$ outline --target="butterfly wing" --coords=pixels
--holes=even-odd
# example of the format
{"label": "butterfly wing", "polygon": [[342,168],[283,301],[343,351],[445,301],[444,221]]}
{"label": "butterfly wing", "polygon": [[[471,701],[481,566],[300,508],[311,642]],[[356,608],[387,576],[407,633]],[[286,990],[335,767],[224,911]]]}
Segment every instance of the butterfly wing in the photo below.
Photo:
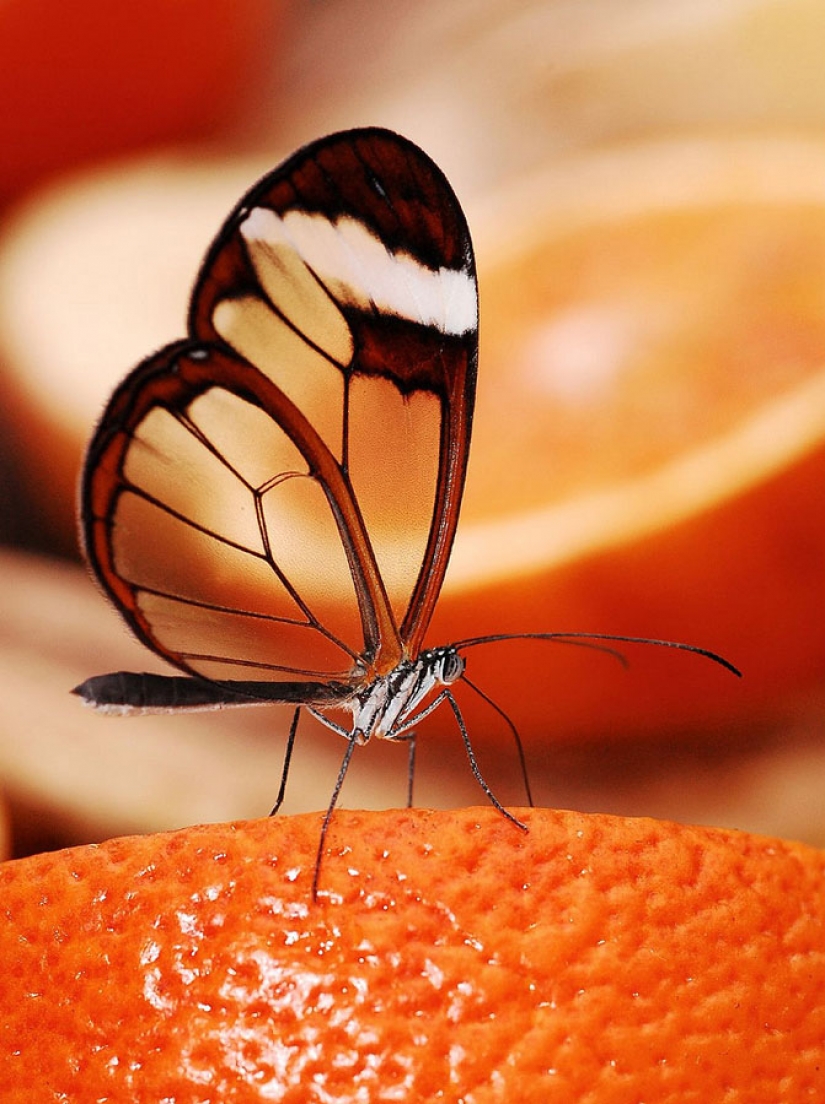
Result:
{"label": "butterfly wing", "polygon": [[[418,652],[446,569],[463,488],[475,386],[477,310],[474,264],[467,226],[455,196],[438,168],[414,145],[388,131],[362,130],[332,136],[308,146],[257,184],[232,213],[209,251],[193,294],[189,340],[168,347],[139,366],[114,393],[90,446],[83,479],[82,522],[87,556],[99,579],[141,641],[181,669],[211,682],[216,703],[248,698],[324,702],[343,698]],[[156,688],[124,688],[122,682],[86,684],[88,700],[115,707],[133,695],[145,709],[162,693]]]}

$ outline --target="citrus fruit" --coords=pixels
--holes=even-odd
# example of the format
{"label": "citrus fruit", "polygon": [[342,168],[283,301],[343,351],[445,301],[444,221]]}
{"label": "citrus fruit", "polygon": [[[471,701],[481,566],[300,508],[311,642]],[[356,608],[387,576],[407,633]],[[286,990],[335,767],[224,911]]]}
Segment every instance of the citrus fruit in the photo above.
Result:
{"label": "citrus fruit", "polygon": [[588,656],[585,667],[541,646],[497,646],[484,687],[505,686],[523,735],[537,741],[617,733],[685,734],[747,718],[770,725],[799,715],[799,701],[821,684],[825,647],[819,614],[825,602],[825,510],[825,295],[825,145],[764,137],[758,140],[686,141],[617,149],[572,159],[509,189],[477,224],[482,317],[479,399],[462,521],[434,632],[450,640],[468,633],[585,630],[681,640],[715,649],[743,669],[742,684],[671,654],[665,663],[634,650],[631,665],[654,672],[640,681]]}
{"label": "citrus fruit", "polygon": [[79,0],[69,8],[52,0],[7,0],[0,8],[0,94],[6,109],[0,122],[0,203],[59,171],[139,148],[197,138],[212,138],[233,128],[265,78],[262,68],[271,63],[272,51],[280,42],[281,6],[260,0],[244,0],[229,7],[219,2],[184,0],[172,5],[151,0],[139,12],[97,0]]}
{"label": "citrus fruit", "polygon": [[146,1101],[205,1102],[406,1100],[564,1102],[784,1101],[820,1100],[825,1090],[825,855],[804,846],[727,831],[566,812],[524,811],[530,830],[525,834],[490,809],[459,812],[335,813],[321,870],[319,899],[310,897],[320,822],[318,815],[202,827],[31,857],[0,866],[0,962],[0,1094],[4,1101]]}

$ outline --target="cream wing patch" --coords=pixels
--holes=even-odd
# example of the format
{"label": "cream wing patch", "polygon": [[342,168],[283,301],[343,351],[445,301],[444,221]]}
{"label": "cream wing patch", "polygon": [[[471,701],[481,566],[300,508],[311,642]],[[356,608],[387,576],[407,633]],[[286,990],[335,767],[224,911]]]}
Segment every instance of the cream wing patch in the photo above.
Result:
{"label": "cream wing patch", "polygon": [[[477,293],[474,277],[464,269],[428,268],[407,252],[391,252],[363,223],[347,215],[332,221],[322,215],[293,210],[282,216],[267,208],[254,208],[240,225],[240,231],[249,248],[252,260],[264,288],[269,292],[266,269],[281,282],[287,275],[315,306],[321,290],[309,274],[313,273],[338,303],[390,314],[435,328],[447,336],[461,336],[477,328]],[[325,311],[336,310],[328,299]],[[310,280],[315,286],[315,293],[310,292]]]}

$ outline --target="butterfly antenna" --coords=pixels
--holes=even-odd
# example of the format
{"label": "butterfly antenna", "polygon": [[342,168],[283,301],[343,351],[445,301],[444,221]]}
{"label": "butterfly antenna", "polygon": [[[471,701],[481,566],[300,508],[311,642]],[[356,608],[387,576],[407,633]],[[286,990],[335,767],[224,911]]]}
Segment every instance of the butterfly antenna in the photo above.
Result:
{"label": "butterfly antenna", "polygon": [[[604,643],[599,643],[598,639],[608,640],[617,639],[609,636],[602,638],[597,634],[555,633],[538,633],[508,634],[493,634],[472,638],[458,642],[453,645],[458,650],[497,642],[527,639],[538,639],[599,652],[606,655],[620,663],[624,668],[628,668],[629,662],[623,652]],[[590,639],[593,634],[597,639]]]}
{"label": "butterfly antenna", "polygon": [[702,647],[682,642],[625,635],[593,632],[556,632],[554,633],[535,633],[493,634],[468,639],[456,643],[454,647],[461,650],[472,647],[495,642],[521,640],[541,640],[589,647],[606,653],[618,659],[624,666],[628,665],[626,657],[619,651],[599,642],[609,642],[639,644],[673,649],[692,653],[707,659],[723,667],[738,677],[743,674],[736,666],[719,654]]}
{"label": "butterfly antenna", "polygon": [[357,739],[357,731],[348,736],[347,747],[340,767],[335,786],[322,822],[312,885],[312,896],[313,902],[317,902],[319,885],[320,872],[328,828],[342,788]]}
{"label": "butterfly antenna", "polygon": [[448,690],[444,690],[444,696],[451,707],[456,719],[470,764],[473,775],[480,787],[491,803],[503,816],[524,831],[528,831],[528,827],[504,807],[498,800],[483,777],[478,766],[463,716],[453,694]]}
{"label": "butterfly antenna", "polygon": [[300,707],[297,707],[294,712],[288,737],[282,771],[280,785],[276,801],[269,815],[274,816],[278,813],[284,801],[288,777],[295,740],[300,711]]}
{"label": "butterfly antenna", "polygon": [[530,784],[523,744],[519,733],[513,721],[503,709],[476,684],[469,679],[466,674],[462,674],[462,681],[498,713],[510,730],[516,747],[528,806],[534,808],[534,802]]}

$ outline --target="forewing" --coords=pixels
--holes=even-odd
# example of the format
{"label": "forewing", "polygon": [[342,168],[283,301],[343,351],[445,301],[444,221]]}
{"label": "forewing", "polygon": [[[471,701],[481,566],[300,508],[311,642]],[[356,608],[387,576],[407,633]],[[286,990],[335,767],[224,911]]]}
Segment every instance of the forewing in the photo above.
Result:
{"label": "forewing", "polygon": [[224,342],[283,390],[309,418],[345,472],[364,523],[382,584],[371,597],[379,634],[372,642],[376,670],[387,671],[399,660],[398,643],[384,617],[385,599],[407,656],[417,654],[443,580],[455,532],[465,475],[475,388],[477,347],[477,297],[474,261],[468,229],[456,197],[440,170],[415,145],[385,130],[363,130],[336,135],[305,148],[274,173],[260,181],[229,218],[205,262],[193,298],[189,329],[198,341]]}

